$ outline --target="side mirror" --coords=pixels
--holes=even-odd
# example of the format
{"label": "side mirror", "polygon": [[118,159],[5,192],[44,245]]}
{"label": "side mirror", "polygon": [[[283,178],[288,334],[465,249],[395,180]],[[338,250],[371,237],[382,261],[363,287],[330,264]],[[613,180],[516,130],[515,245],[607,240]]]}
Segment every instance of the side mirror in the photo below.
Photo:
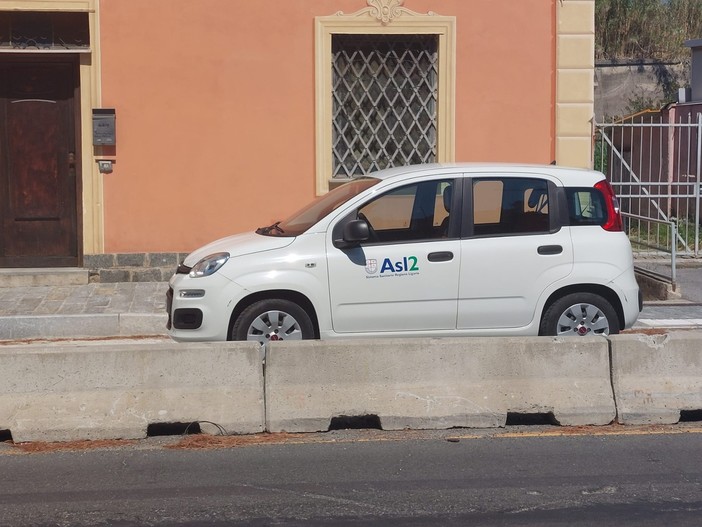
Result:
{"label": "side mirror", "polygon": [[368,240],[370,236],[369,228],[367,222],[359,219],[355,219],[350,221],[343,226],[342,240],[334,240],[334,246],[338,248],[344,248],[358,245],[361,242]]}

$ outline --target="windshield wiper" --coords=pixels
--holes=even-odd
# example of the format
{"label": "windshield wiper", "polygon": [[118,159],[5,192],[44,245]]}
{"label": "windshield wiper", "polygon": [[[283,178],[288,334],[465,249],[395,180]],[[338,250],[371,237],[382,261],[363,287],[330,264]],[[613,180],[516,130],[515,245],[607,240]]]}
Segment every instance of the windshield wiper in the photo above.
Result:
{"label": "windshield wiper", "polygon": [[258,228],[255,232],[258,234],[262,234],[264,235],[268,234],[273,230],[274,230],[282,234],[284,233],[284,230],[278,225],[282,222],[278,221],[273,224],[269,226],[263,227]]}

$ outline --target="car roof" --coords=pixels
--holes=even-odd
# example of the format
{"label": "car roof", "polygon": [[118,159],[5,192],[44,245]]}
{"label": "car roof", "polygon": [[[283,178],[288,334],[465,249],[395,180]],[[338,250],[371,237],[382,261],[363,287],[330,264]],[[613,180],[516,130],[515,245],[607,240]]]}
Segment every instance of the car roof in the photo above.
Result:
{"label": "car roof", "polygon": [[503,176],[505,172],[514,174],[515,176],[527,174],[543,174],[552,176],[569,183],[579,182],[585,184],[604,179],[604,174],[593,170],[552,165],[505,163],[492,163],[464,162],[462,163],[443,163],[421,164],[389,168],[369,173],[364,177],[371,177],[383,180],[405,179],[422,173],[426,175],[439,174],[455,174],[459,173],[474,174],[483,174],[498,173]]}

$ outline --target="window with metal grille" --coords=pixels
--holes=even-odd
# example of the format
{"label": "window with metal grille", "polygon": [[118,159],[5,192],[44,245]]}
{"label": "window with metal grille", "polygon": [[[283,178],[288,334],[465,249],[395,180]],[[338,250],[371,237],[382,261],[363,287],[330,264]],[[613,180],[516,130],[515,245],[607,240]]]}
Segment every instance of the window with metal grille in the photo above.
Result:
{"label": "window with metal grille", "polygon": [[332,41],[332,115],[333,178],[346,178],[364,174],[382,168],[437,161],[438,44],[438,35],[384,35],[334,34]]}
{"label": "window with metal grille", "polygon": [[88,13],[58,12],[7,12],[0,12],[0,50],[8,49],[71,50],[86,50],[90,47],[88,17]]}

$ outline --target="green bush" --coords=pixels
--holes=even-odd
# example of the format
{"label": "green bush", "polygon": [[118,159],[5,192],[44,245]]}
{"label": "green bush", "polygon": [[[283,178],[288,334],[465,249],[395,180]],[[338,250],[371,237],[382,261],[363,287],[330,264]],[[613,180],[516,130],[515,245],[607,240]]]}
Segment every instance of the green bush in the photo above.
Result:
{"label": "green bush", "polygon": [[652,59],[663,61],[679,61],[689,59],[689,50],[684,45],[684,40],[702,37],[702,0],[595,0],[596,58],[602,60],[615,60]]}

